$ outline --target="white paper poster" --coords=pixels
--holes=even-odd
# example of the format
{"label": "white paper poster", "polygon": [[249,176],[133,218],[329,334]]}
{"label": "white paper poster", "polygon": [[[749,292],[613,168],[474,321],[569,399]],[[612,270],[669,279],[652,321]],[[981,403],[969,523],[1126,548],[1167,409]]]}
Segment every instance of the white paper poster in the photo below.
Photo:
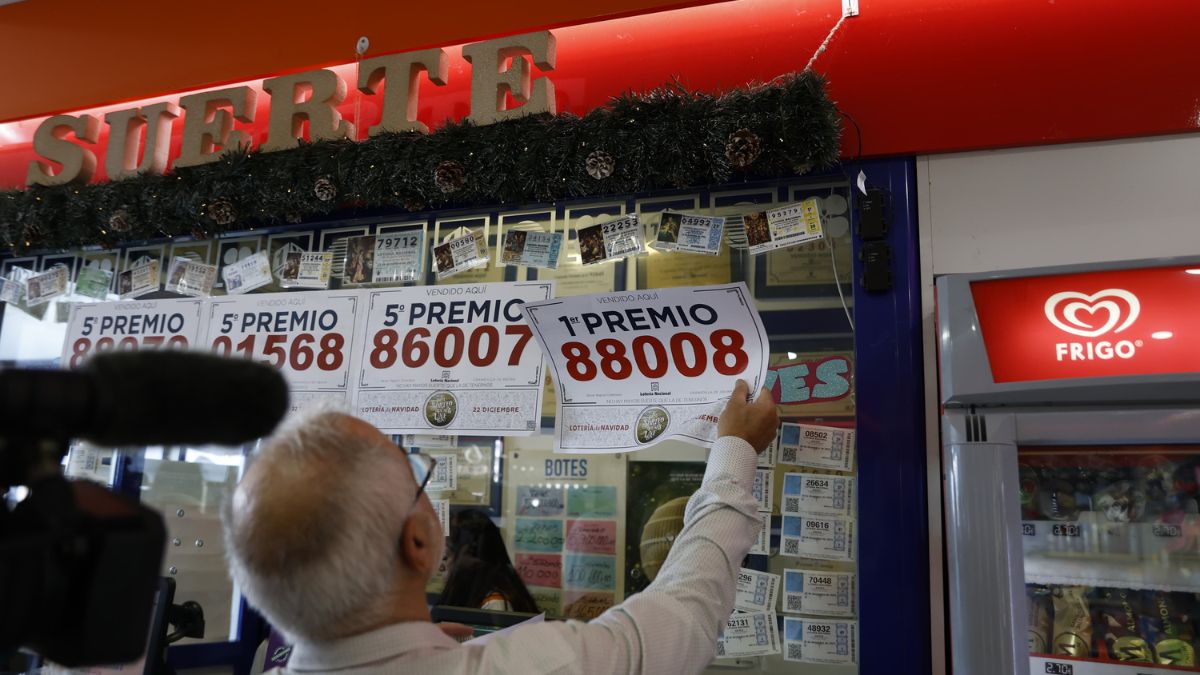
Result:
{"label": "white paper poster", "polygon": [[837,561],[853,561],[855,553],[855,521],[847,519],[810,516],[786,516],[782,516],[780,553],[785,556],[792,556]]}
{"label": "white paper poster", "polygon": [[288,381],[291,392],[292,411],[318,399],[349,403],[351,359],[361,294],[351,291],[326,292],[263,294],[219,297],[206,302],[205,318],[207,346],[216,354],[238,356],[270,364],[279,369]]}
{"label": "white paper poster", "polygon": [[715,440],[716,422],[738,378],[746,380],[752,392],[758,392],[765,379],[769,349],[767,336],[744,282],[726,285],[623,292],[566,298],[526,304],[526,316],[553,369],[558,398],[555,449],[564,452],[620,452],[636,450],[672,437],[706,447]]}
{"label": "white paper poster", "polygon": [[365,326],[361,348],[356,414],[389,434],[458,434],[521,435],[536,433],[540,425],[544,362],[520,311],[526,302],[545,300],[553,296],[553,282],[492,283],[413,287],[371,291],[366,295]]}
{"label": "white paper poster", "polygon": [[778,592],[780,581],[779,575],[749,569],[741,568],[738,575],[734,609],[744,612],[765,611],[773,610]]}
{"label": "white paper poster", "polygon": [[85,303],[73,306],[68,322],[62,358],[63,366],[79,367],[91,354],[116,350],[125,351],[144,349],[174,348],[185,349],[195,347],[200,337],[203,302],[197,299],[167,299],[131,302]]}

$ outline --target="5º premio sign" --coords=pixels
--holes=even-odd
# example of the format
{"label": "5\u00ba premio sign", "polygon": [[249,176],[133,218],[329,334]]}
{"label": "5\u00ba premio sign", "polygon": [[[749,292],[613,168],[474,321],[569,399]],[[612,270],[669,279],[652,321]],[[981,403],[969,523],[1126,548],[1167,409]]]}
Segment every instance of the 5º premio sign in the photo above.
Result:
{"label": "5\u00ba premio sign", "polygon": [[356,330],[357,310],[361,297],[357,292],[308,292],[217,297],[206,301],[207,347],[218,355],[244,358],[269,364],[279,369],[289,382],[293,411],[316,400],[329,400],[342,404],[350,404],[350,355]]}
{"label": "5\u00ba premio sign", "polygon": [[428,433],[433,430],[465,434],[477,433],[532,434],[539,430],[544,368],[541,351],[532,342],[532,332],[523,319],[521,307],[526,303],[553,297],[553,282],[493,283],[387,289],[368,292],[364,336],[361,348],[356,414],[388,433]]}
{"label": "5\u00ba premio sign", "polygon": [[528,303],[525,307],[527,319],[554,369],[558,395],[556,450],[572,452],[631,451],[671,437],[707,446],[715,439],[715,422],[737,379],[745,379],[755,394],[765,381],[769,341],[744,283],[715,286],[622,292]]}
{"label": "5\u00ba premio sign", "polygon": [[130,351],[167,348],[188,349],[198,345],[201,328],[202,301],[195,299],[167,299],[146,301],[82,304],[73,307],[68,324],[62,359],[64,366],[74,368],[82,365],[91,355],[112,351]]}

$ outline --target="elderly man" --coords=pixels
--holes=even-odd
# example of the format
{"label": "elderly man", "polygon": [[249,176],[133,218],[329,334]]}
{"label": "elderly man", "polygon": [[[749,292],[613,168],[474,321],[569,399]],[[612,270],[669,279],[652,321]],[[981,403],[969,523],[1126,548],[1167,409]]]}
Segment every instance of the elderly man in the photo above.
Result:
{"label": "elderly man", "polygon": [[429,500],[421,493],[427,465],[412,461],[373,426],[339,413],[322,413],[302,419],[276,434],[250,467],[225,510],[226,540],[232,574],[249,601],[296,644],[287,670],[297,672],[442,674],[503,673],[522,675],[541,673],[697,673],[712,660],[718,632],[732,611],[738,567],[754,542],[759,522],[752,487],[757,456],[775,436],[779,416],[766,390],[749,404],[747,385],[740,380],[718,422],[718,441],[712,446],[703,483],[687,504],[684,525],[654,583],[591,622],[549,622],[522,628],[480,646],[460,644],[431,623],[424,587],[442,559],[443,531]]}

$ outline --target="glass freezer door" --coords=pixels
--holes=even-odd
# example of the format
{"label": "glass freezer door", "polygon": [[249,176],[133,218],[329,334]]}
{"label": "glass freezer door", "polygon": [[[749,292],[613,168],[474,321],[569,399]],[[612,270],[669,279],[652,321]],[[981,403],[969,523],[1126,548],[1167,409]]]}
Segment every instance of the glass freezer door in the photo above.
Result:
{"label": "glass freezer door", "polygon": [[1200,445],[1020,448],[1018,453],[1022,534],[1028,614],[1027,631],[1032,673],[1111,674],[1198,672],[1196,629],[1200,602]]}

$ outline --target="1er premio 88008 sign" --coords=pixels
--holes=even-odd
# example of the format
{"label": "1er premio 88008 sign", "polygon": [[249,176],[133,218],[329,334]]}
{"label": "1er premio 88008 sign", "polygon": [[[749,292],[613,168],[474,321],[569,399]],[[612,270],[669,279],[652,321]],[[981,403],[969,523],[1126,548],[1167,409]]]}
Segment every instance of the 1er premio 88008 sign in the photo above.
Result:
{"label": "1er premio 88008 sign", "polygon": [[1091,272],[1063,275],[972,281],[971,292],[995,383],[1084,378],[1200,372],[1200,355],[1194,347],[1200,335],[1200,268],[1187,266]]}

